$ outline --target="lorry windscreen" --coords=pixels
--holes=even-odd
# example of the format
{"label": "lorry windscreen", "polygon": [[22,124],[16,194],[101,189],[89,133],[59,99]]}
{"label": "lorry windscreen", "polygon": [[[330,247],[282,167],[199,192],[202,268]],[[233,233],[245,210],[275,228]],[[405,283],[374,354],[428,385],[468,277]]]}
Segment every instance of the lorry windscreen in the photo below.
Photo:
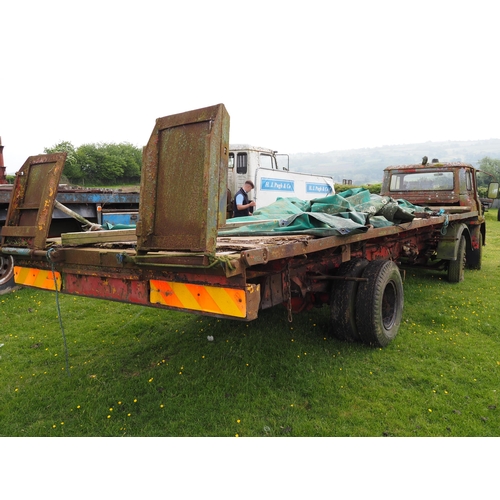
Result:
{"label": "lorry windscreen", "polygon": [[391,176],[390,187],[390,191],[415,191],[430,190],[434,191],[447,190],[452,190],[454,186],[453,176],[453,172],[415,172],[413,173],[393,173]]}
{"label": "lorry windscreen", "polygon": [[271,155],[261,153],[259,156],[260,167],[262,168],[271,169],[276,168],[275,164],[274,159]]}

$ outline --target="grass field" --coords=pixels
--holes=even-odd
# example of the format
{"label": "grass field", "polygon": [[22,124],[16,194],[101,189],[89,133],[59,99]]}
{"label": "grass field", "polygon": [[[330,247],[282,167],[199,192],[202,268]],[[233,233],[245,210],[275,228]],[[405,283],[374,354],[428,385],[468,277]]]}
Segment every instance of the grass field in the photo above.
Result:
{"label": "grass field", "polygon": [[464,283],[450,285],[443,274],[426,271],[406,272],[403,322],[396,340],[385,349],[374,349],[361,345],[343,343],[325,335],[329,319],[328,307],[296,316],[290,324],[285,309],[278,308],[262,312],[259,319],[249,324],[78,297],[59,296],[61,319],[67,344],[69,376],[55,294],[26,288],[0,297],[0,436],[361,436],[500,436],[499,374],[500,370],[500,223],[496,219],[496,211],[487,212],[488,233],[481,271],[467,271]]}

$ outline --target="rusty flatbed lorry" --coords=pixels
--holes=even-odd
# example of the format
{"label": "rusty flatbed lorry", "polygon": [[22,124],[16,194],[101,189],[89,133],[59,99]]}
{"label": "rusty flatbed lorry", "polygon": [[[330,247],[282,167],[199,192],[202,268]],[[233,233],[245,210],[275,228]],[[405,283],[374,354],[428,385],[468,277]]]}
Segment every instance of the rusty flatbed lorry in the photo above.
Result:
{"label": "rusty flatbed lorry", "polygon": [[[29,158],[17,176],[5,226],[1,229],[1,253],[14,259],[16,283],[63,293],[104,299],[246,321],[256,320],[260,310],[282,305],[291,322],[294,313],[327,304],[331,311],[331,333],[339,338],[383,347],[396,337],[402,317],[404,299],[400,266],[423,266],[444,270],[452,283],[463,280],[465,265],[480,268],[481,247],[485,240],[485,223],[475,189],[474,168],[465,164],[443,164],[428,174],[452,172],[453,181],[470,174],[470,199],[450,200],[431,208],[399,203],[386,194],[375,199],[366,190],[320,198],[306,202],[295,199],[282,199],[249,217],[225,220],[229,134],[229,116],[224,106],[218,105],[157,119],[148,144],[144,147],[138,222],[135,229],[69,233],[50,238],[48,232],[64,154],[43,155]],[[418,167],[385,170],[384,186],[388,194],[399,187],[391,178]],[[451,190],[443,186],[441,195]]]}

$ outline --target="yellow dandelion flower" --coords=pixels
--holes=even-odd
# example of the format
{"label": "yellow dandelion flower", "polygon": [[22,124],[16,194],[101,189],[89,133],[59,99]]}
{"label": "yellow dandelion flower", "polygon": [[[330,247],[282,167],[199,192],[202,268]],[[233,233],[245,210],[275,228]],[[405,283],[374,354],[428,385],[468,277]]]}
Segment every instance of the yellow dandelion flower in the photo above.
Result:
{"label": "yellow dandelion flower", "polygon": [[111,417],[111,415],[108,415],[107,418],[110,419]]}
{"label": "yellow dandelion flower", "polygon": [[235,421],[239,424],[240,423],[240,419],[238,419]]}

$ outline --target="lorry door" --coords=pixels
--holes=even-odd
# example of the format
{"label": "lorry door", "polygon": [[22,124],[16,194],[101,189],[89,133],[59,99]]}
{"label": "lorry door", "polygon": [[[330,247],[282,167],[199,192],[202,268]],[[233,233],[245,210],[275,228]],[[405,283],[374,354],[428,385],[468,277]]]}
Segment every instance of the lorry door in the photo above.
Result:
{"label": "lorry door", "polygon": [[[461,200],[461,205],[470,206],[471,210],[480,210],[481,206],[480,202],[478,198],[477,193],[476,179],[473,171],[469,167],[465,171],[465,188],[466,194],[465,200]],[[462,199],[462,192],[461,197]]]}

